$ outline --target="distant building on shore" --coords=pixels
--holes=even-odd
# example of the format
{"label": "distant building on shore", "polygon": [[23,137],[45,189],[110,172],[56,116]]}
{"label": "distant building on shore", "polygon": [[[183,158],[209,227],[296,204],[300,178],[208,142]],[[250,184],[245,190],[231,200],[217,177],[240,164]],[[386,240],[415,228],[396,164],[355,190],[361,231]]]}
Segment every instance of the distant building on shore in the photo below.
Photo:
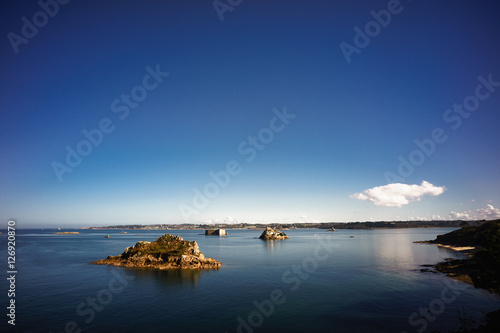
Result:
{"label": "distant building on shore", "polygon": [[205,235],[223,236],[227,235],[225,229],[214,229],[210,230],[205,230]]}

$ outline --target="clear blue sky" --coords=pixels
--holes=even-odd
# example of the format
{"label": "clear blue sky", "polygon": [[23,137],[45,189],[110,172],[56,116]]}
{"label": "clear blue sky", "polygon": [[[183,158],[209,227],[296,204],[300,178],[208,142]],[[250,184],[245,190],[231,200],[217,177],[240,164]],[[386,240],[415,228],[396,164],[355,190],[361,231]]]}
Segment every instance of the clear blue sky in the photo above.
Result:
{"label": "clear blue sky", "polygon": [[[244,1],[228,10],[214,8],[213,1],[73,1],[55,6],[53,1],[45,1],[52,16],[45,14],[37,1],[2,1],[0,5],[1,56],[0,69],[0,220],[16,219],[24,227],[203,222],[283,222],[394,220],[444,218],[494,218],[500,216],[500,179],[499,164],[500,130],[500,78],[500,4],[496,1],[378,1]],[[425,154],[414,141],[428,142],[436,128],[441,141]],[[217,185],[209,175],[226,169],[228,163],[238,163]],[[88,154],[70,166],[67,162],[68,148]],[[416,162],[410,171],[400,167],[400,157]],[[474,111],[453,111],[453,105],[465,103]],[[87,142],[83,130],[94,133],[97,145]],[[356,27],[372,36],[357,36]]]}

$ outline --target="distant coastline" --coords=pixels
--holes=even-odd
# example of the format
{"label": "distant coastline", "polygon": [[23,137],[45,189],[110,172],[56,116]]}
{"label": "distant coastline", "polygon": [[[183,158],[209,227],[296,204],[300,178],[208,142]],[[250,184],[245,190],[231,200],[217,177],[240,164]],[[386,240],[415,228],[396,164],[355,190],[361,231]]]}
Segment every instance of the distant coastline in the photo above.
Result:
{"label": "distant coastline", "polygon": [[[269,227],[283,230],[292,229],[332,229],[332,227],[336,229],[394,229],[417,228],[460,228],[465,222],[462,220],[430,220],[428,221],[403,221],[351,222],[335,222],[313,223],[283,223],[261,224],[240,223],[236,224],[160,224],[142,225],[138,224],[132,225],[122,225],[100,226],[80,228],[80,229],[101,230],[113,230],[117,229],[122,230],[168,230],[172,229],[177,230],[200,230],[217,228],[232,229],[263,230]],[[481,221],[466,221],[471,225],[478,225],[486,222],[483,220]]]}

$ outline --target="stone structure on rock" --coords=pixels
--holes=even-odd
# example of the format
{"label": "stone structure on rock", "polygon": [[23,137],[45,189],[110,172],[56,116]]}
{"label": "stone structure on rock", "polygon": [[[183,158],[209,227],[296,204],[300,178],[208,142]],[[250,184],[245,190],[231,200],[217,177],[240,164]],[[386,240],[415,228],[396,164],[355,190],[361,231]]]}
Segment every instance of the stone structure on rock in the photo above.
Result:
{"label": "stone structure on rock", "polygon": [[212,258],[206,258],[200,250],[196,241],[188,241],[184,240],[179,236],[174,236],[169,234],[165,234],[157,239],[155,242],[141,241],[132,247],[126,248],[124,252],[117,256],[109,256],[105,259],[94,261],[91,263],[100,264],[107,264],[116,266],[154,268],[163,270],[164,269],[217,269],[221,266],[220,262]]}
{"label": "stone structure on rock", "polygon": [[259,238],[265,240],[278,240],[287,239],[289,238],[285,233],[281,232],[278,230],[270,227],[266,227],[266,228]]}
{"label": "stone structure on rock", "polygon": [[226,229],[208,229],[210,230],[205,230],[205,235],[225,236],[227,235],[227,234],[225,230]]}

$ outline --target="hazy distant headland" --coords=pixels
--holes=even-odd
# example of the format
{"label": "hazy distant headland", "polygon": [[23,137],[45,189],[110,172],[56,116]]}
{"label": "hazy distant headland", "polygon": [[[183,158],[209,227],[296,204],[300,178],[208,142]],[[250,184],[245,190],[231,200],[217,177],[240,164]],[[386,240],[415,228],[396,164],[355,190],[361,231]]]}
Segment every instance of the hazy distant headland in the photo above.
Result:
{"label": "hazy distant headland", "polygon": [[142,225],[138,224],[134,225],[119,225],[95,227],[88,227],[83,229],[103,230],[104,229],[120,229],[143,230],[169,230],[167,229],[184,230],[211,229],[215,228],[234,229],[247,229],[251,230],[264,229],[268,227],[279,229],[332,229],[332,227],[336,229],[387,229],[410,228],[447,228],[460,227],[467,223],[470,225],[482,224],[485,220],[479,221],[446,220],[434,220],[430,221],[393,221],[389,222],[385,221],[369,222],[336,222],[314,223],[261,224],[240,223],[234,224],[164,224]]}

